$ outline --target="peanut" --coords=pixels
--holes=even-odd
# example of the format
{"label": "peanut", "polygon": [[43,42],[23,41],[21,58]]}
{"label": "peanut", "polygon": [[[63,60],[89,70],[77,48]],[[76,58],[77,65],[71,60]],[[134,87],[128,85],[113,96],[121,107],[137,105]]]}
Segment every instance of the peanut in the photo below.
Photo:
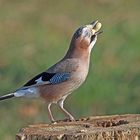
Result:
{"label": "peanut", "polygon": [[99,21],[92,30],[92,33],[95,34],[95,32],[99,31],[102,25]]}

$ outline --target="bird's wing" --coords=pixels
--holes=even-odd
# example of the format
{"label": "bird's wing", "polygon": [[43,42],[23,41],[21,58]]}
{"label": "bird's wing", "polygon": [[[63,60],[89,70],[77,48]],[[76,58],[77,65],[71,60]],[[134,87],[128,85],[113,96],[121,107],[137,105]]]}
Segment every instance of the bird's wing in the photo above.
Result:
{"label": "bird's wing", "polygon": [[47,84],[49,85],[52,84],[58,84],[64,82],[70,78],[72,72],[76,70],[77,69],[79,64],[79,60],[75,59],[67,59],[63,60],[57,63],[51,67],[45,72],[43,72],[40,74],[36,76],[25,84],[22,88],[19,89],[24,89],[32,87],[34,87]]}
{"label": "bird's wing", "polygon": [[52,73],[44,72],[36,76],[25,84],[22,88],[36,87],[37,86],[48,84],[58,84],[67,80],[70,78],[70,73],[66,72],[56,73]]}

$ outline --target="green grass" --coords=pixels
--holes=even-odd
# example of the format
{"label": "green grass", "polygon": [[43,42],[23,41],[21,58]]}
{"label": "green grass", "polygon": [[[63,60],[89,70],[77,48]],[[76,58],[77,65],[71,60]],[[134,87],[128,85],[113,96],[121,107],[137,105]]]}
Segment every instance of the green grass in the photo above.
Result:
{"label": "green grass", "polygon": [[[66,1],[65,0],[59,1],[32,0],[16,1],[4,0],[0,2],[0,82],[0,95],[8,93],[23,85],[28,80],[40,72],[45,70],[63,56],[68,48],[71,37],[76,28],[97,19],[102,22],[104,33],[100,36],[91,56],[91,65],[89,75],[84,85],[78,90],[73,93],[66,101],[66,106],[77,118],[85,116],[94,115],[121,114],[128,113],[140,113],[140,56],[139,54],[140,50],[140,27],[140,11],[139,9],[140,1],[138,0],[133,1],[129,0],[125,2],[120,0],[116,1],[107,0],[91,1],[82,1],[78,0]],[[15,135],[19,129],[29,124],[38,123],[43,123],[48,122],[46,107],[44,103],[40,100],[18,99],[0,102],[0,139],[5,140],[15,139]],[[56,106],[53,108],[55,117],[60,119],[64,117]]]}

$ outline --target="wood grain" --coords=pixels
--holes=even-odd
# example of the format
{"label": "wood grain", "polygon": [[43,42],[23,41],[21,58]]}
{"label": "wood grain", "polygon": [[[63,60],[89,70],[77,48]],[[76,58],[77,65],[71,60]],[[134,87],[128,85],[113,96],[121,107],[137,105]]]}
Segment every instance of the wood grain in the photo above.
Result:
{"label": "wood grain", "polygon": [[139,140],[140,138],[140,114],[129,114],[125,115],[121,115],[103,116],[99,116],[84,118],[72,122],[66,121],[60,121],[55,124],[38,124],[30,125],[26,127],[21,129],[19,133],[17,133],[16,138],[16,140]]}

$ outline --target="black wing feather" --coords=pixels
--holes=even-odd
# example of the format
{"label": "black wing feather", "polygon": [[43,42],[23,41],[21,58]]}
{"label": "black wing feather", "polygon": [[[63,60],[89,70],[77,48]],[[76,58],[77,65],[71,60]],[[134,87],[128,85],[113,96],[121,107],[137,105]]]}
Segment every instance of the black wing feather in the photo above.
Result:
{"label": "black wing feather", "polygon": [[25,84],[23,87],[35,85],[37,83],[36,80],[40,78],[41,77],[42,77],[42,81],[45,81],[43,82],[48,81],[55,75],[55,73],[51,73],[43,72],[42,73],[36,76]]}

